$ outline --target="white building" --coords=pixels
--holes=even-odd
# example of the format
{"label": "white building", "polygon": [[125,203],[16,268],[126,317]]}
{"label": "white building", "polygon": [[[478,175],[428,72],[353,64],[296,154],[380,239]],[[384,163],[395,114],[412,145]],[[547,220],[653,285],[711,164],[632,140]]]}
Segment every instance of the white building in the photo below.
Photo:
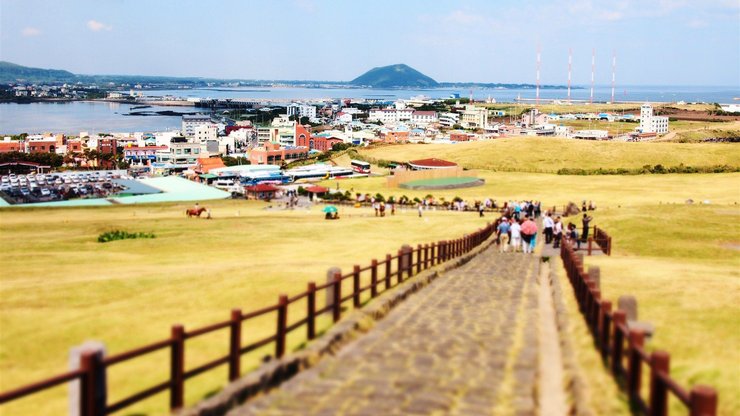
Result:
{"label": "white building", "polygon": [[602,140],[608,138],[608,130],[577,130],[572,136],[577,139],[594,140]]}
{"label": "white building", "polygon": [[456,124],[459,124],[460,114],[451,112],[445,112],[439,114],[439,123],[443,126],[451,128]]}
{"label": "white building", "polygon": [[653,109],[651,105],[646,103],[641,106],[640,119],[640,131],[643,133],[653,133],[662,134],[668,132],[668,117],[664,116],[653,116]]}
{"label": "white building", "polygon": [[474,105],[466,105],[464,110],[461,115],[461,125],[465,128],[485,128],[488,123],[488,109],[481,107],[477,107]]}
{"label": "white building", "polygon": [[437,112],[433,111],[413,111],[411,118],[411,122],[416,125],[426,125],[438,122]]}
{"label": "white building", "polygon": [[202,124],[194,128],[194,137],[196,142],[204,143],[209,140],[217,140],[218,126],[212,123],[208,123],[206,124]]}
{"label": "white building", "polygon": [[300,118],[304,117],[308,117],[310,119],[315,119],[317,115],[317,110],[315,106],[311,105],[302,104],[296,103],[292,103],[287,106],[287,112],[288,116],[296,116]]}
{"label": "white building", "polygon": [[195,128],[203,124],[211,123],[211,119],[209,115],[197,114],[199,115],[182,115],[182,132],[185,137],[195,137]]}

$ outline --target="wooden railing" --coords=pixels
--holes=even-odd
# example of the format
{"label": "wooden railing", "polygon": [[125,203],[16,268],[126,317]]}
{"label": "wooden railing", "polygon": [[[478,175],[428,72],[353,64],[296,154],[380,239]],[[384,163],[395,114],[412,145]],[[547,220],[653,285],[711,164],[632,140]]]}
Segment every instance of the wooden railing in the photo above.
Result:
{"label": "wooden railing", "polygon": [[[642,330],[628,327],[625,312],[620,310],[612,311],[612,302],[602,299],[600,290],[584,269],[583,258],[577,254],[569,240],[563,240],[561,247],[561,257],[580,309],[584,316],[602,358],[620,385],[626,392],[633,407],[641,414],[663,416],[668,415],[668,393],[672,394],[688,408],[690,416],[713,416],[717,414],[717,394],[714,388],[700,385],[694,386],[689,392],[670,377],[670,355],[663,351],[655,351],[648,355],[644,348],[645,335]],[[650,383],[648,398],[642,398],[641,391],[643,364],[647,365]]]}
{"label": "wooden railing", "polygon": [[[0,404],[7,403],[75,380],[79,381],[80,416],[93,416],[111,414],[164,391],[169,390],[171,411],[184,407],[185,381],[220,366],[228,364],[228,380],[233,381],[240,377],[242,356],[272,343],[275,357],[283,357],[286,351],[286,337],[290,333],[304,326],[307,341],[316,338],[316,321],[318,316],[324,313],[330,313],[334,323],[341,319],[343,304],[351,303],[354,309],[363,306],[363,292],[367,301],[398,285],[413,275],[469,252],[487,240],[495,232],[495,224],[490,225],[457,239],[440,241],[413,247],[405,246],[394,256],[387,254],[383,260],[373,259],[369,266],[362,268],[358,265],[354,266],[352,272],[344,274],[336,273],[331,280],[319,286],[314,282],[308,283],[307,290],[292,297],[280,295],[276,304],[257,310],[245,313],[238,309],[232,309],[229,320],[186,331],[182,325],[174,325],[168,338],[128,351],[104,357],[100,352],[83,352],[79,369],[60,374],[16,389],[0,393]],[[170,378],[112,403],[107,402],[106,372],[113,366],[123,364],[133,359],[166,349],[170,351]],[[186,370],[185,355],[187,341],[218,331],[229,331],[229,340],[226,354],[199,366]],[[276,316],[275,334],[246,345],[241,345],[242,329],[246,322],[274,312]],[[288,326],[288,306],[300,301],[306,303],[305,317]],[[317,292],[326,289],[332,294],[323,308],[317,309]],[[349,291],[345,289],[347,284],[351,285]]]}
{"label": "wooden railing", "polygon": [[594,228],[593,235],[593,239],[601,249],[603,253],[610,256],[612,247],[612,237],[607,234],[604,230],[594,225],[593,230]]}

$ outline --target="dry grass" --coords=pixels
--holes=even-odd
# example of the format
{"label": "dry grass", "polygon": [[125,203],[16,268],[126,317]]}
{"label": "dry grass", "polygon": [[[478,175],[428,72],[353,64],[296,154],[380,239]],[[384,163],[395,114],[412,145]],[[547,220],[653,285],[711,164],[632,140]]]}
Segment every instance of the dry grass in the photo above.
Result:
{"label": "dry grass", "polygon": [[[595,220],[613,235],[615,248],[612,257],[588,257],[585,263],[599,265],[602,270],[602,296],[615,302],[620,295],[631,294],[638,299],[640,320],[652,322],[656,328],[656,333],[647,345],[648,350],[662,349],[671,353],[671,375],[686,388],[700,383],[716,387],[720,397],[720,414],[740,414],[738,366],[740,362],[740,333],[737,322],[740,317],[740,253],[737,248],[740,231],[740,210],[737,206],[727,207],[695,206],[657,206],[653,205],[598,213]],[[673,413],[684,413],[677,400],[672,400]]]}
{"label": "dry grass", "polygon": [[512,199],[532,199],[544,201],[548,206],[565,204],[570,201],[593,200],[600,209],[659,204],[683,204],[688,198],[698,202],[707,200],[714,204],[731,204],[740,203],[740,193],[727,191],[737,189],[737,185],[740,181],[740,173],[714,174],[679,174],[624,176],[572,176],[510,172],[501,172],[479,171],[478,177],[485,179],[485,185],[479,187],[440,191],[429,191],[388,188],[386,179],[382,177],[323,181],[322,185],[334,189],[338,183],[342,190],[399,197],[403,195],[422,198],[431,193],[437,200],[442,197],[449,201],[456,196],[471,201],[484,199],[488,197],[501,201]]}
{"label": "dry grass", "polygon": [[376,147],[359,151],[361,154],[371,158],[405,162],[410,160],[434,157],[454,161],[466,168],[494,170],[540,172],[545,173],[554,172],[563,167],[588,169],[609,168],[637,168],[647,165],[677,166],[681,164],[692,166],[702,166],[722,164],[740,167],[740,146],[729,144],[634,143],[585,141],[570,139],[523,137],[452,144],[412,144]]}
{"label": "dry grass", "polygon": [[[398,249],[402,243],[423,243],[462,235],[486,224],[476,216],[436,212],[419,219],[411,212],[399,212],[395,217],[373,218],[367,209],[341,208],[339,221],[324,221],[319,207],[309,211],[263,211],[263,203],[239,201],[217,201],[206,203],[213,210],[214,220],[186,219],[182,213],[186,205],[158,205],[63,209],[16,209],[0,211],[0,243],[4,248],[0,286],[0,390],[6,390],[66,370],[68,348],[91,338],[105,342],[109,352],[116,353],[168,337],[170,324],[183,323],[187,329],[228,319],[230,307],[239,307],[247,311],[275,303],[280,293],[295,294],[304,290],[308,281],[324,282],[327,268],[337,265],[348,271],[354,263],[363,265]],[[113,367],[110,378],[112,401],[168,378],[168,356],[166,351]],[[3,414],[63,414],[67,397],[64,387],[4,408]],[[220,331],[187,344],[188,369],[227,353],[227,331]],[[222,367],[186,383],[187,402],[191,404],[226,384],[226,368]],[[112,229],[155,233],[156,239],[118,241],[102,244],[95,242],[99,233]],[[251,342],[274,332],[274,314],[245,324],[244,342]],[[167,408],[167,394],[161,394],[130,411],[160,413]],[[269,346],[248,359],[243,368],[251,368],[275,347]],[[305,304],[298,304],[288,310],[291,322],[304,316]],[[303,341],[298,336],[289,340],[293,348]]]}

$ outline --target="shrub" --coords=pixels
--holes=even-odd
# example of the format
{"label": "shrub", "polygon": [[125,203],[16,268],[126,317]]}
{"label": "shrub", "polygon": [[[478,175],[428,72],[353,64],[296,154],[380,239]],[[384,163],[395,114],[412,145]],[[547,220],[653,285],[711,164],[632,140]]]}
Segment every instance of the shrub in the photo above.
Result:
{"label": "shrub", "polygon": [[142,232],[136,233],[130,233],[126,231],[118,230],[114,230],[112,231],[104,232],[98,236],[98,242],[103,243],[113,241],[126,239],[149,238],[155,238],[155,235],[152,233],[146,233]]}

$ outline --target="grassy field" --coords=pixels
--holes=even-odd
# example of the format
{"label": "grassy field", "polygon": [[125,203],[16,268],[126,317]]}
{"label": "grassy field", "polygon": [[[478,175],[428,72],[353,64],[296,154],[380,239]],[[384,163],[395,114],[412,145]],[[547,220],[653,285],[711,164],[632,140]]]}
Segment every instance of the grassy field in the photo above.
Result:
{"label": "grassy field", "polygon": [[[613,209],[598,213],[596,221],[613,235],[615,248],[612,257],[599,257],[587,258],[586,265],[599,265],[602,270],[602,296],[615,301],[622,294],[632,294],[638,300],[640,320],[652,322],[656,328],[655,336],[647,343],[648,350],[662,349],[671,352],[671,374],[683,385],[708,384],[718,389],[720,396],[720,414],[740,414],[740,378],[737,373],[740,366],[740,332],[738,328],[740,289],[740,209],[736,206],[653,206]],[[680,405],[674,400],[671,407],[679,414]]]}
{"label": "grassy field", "polygon": [[[592,113],[609,112],[613,113],[628,112],[639,112],[641,103],[622,103],[608,104],[598,103],[594,104],[582,103],[575,103],[571,105],[553,104],[543,104],[538,106],[539,111],[543,113],[552,113],[561,114]],[[497,103],[493,104],[477,104],[491,109],[507,111],[507,116],[510,114],[516,116],[520,115],[521,113],[534,107],[534,103],[519,104],[505,103]],[[653,104],[655,109],[665,106],[676,108],[683,110],[704,111],[710,110],[716,108],[711,104]]]}
{"label": "grassy field", "polygon": [[410,144],[379,147],[361,150],[360,154],[377,159],[403,161],[433,157],[454,161],[466,168],[475,169],[526,171],[533,172],[554,172],[563,167],[588,169],[607,168],[638,168],[647,164],[652,165],[677,166],[682,163],[689,166],[703,166],[721,164],[740,166],[740,147],[729,144],[627,143],[588,141],[579,141],[571,139],[522,137],[452,144]]}
{"label": "grassy field", "polygon": [[[340,221],[324,221],[319,206],[309,211],[265,211],[263,202],[217,201],[205,204],[213,211],[214,220],[186,219],[183,214],[186,205],[157,205],[67,209],[20,209],[0,211],[0,243],[4,249],[0,285],[0,390],[6,390],[66,370],[68,349],[89,339],[102,340],[111,354],[169,337],[170,324],[182,323],[187,329],[227,319],[232,306],[248,311],[275,303],[280,293],[292,295],[304,290],[308,281],[324,282],[328,267],[338,266],[347,271],[354,264],[368,265],[371,259],[393,253],[404,243],[424,243],[462,235],[486,224],[476,216],[436,212],[419,219],[414,212],[399,211],[395,217],[374,218],[368,209],[340,208]],[[111,402],[168,378],[167,350],[113,368],[110,374]],[[34,414],[62,414],[66,405],[66,385],[0,410],[3,415]],[[221,331],[187,344],[188,369],[227,353],[227,331]],[[225,385],[226,370],[223,366],[186,383],[187,402],[191,404]],[[251,322],[243,328],[245,342],[254,341],[274,332],[274,314]],[[113,229],[156,234],[156,239],[114,241],[103,244],[96,242],[99,233]],[[167,394],[161,394],[130,411],[159,414],[167,407]],[[271,345],[251,356],[243,368],[253,367],[261,357],[274,351]],[[305,305],[298,304],[289,310],[290,321],[302,318]],[[298,345],[305,331],[299,331],[302,336],[289,340],[292,346]]]}
{"label": "grassy field", "polygon": [[356,193],[380,193],[386,197],[393,195],[397,198],[403,195],[422,198],[429,194],[437,199],[444,198],[449,201],[458,196],[469,201],[485,199],[487,197],[501,201],[512,199],[534,199],[543,201],[549,205],[562,205],[572,201],[579,203],[583,200],[592,200],[600,207],[624,207],[659,204],[684,204],[686,200],[691,199],[698,202],[707,200],[714,204],[731,204],[740,203],[740,192],[732,192],[740,181],[740,173],[714,174],[678,174],[619,176],[614,175],[574,176],[509,172],[493,172],[480,170],[477,176],[486,180],[485,186],[453,190],[435,191],[412,190],[397,188],[389,188],[385,177],[323,181],[322,185],[334,189],[338,183],[342,190],[350,190]]}
{"label": "grassy field", "polygon": [[[430,193],[435,197],[450,200],[456,195],[470,201],[491,197],[500,201],[512,199],[540,199],[548,205],[561,205],[569,201],[594,200],[599,208],[594,212],[595,224],[605,228],[613,236],[615,249],[613,257],[595,257],[587,260],[602,267],[602,294],[614,301],[622,294],[634,294],[639,301],[641,318],[655,324],[657,332],[647,349],[666,349],[672,354],[672,373],[685,387],[704,382],[719,389],[721,414],[740,414],[738,367],[740,360],[740,333],[736,324],[740,316],[740,251],[740,190],[740,174],[609,176],[570,176],[481,171],[478,176],[486,179],[486,186]],[[366,193],[400,196],[423,197],[430,192],[387,188],[384,177],[340,181],[341,188]],[[594,382],[605,379],[603,369],[592,366],[599,361],[591,356],[592,344],[586,339],[576,339],[575,343],[580,352],[581,365],[588,379]],[[591,398],[597,409],[613,411],[618,401],[599,402],[599,398]],[[597,396],[604,390],[599,387],[590,390]],[[689,197],[698,202],[693,205],[684,204]],[[326,181],[325,185],[334,187],[335,181]],[[679,410],[678,402],[672,401],[675,410]],[[709,205],[697,203],[709,200]]]}

